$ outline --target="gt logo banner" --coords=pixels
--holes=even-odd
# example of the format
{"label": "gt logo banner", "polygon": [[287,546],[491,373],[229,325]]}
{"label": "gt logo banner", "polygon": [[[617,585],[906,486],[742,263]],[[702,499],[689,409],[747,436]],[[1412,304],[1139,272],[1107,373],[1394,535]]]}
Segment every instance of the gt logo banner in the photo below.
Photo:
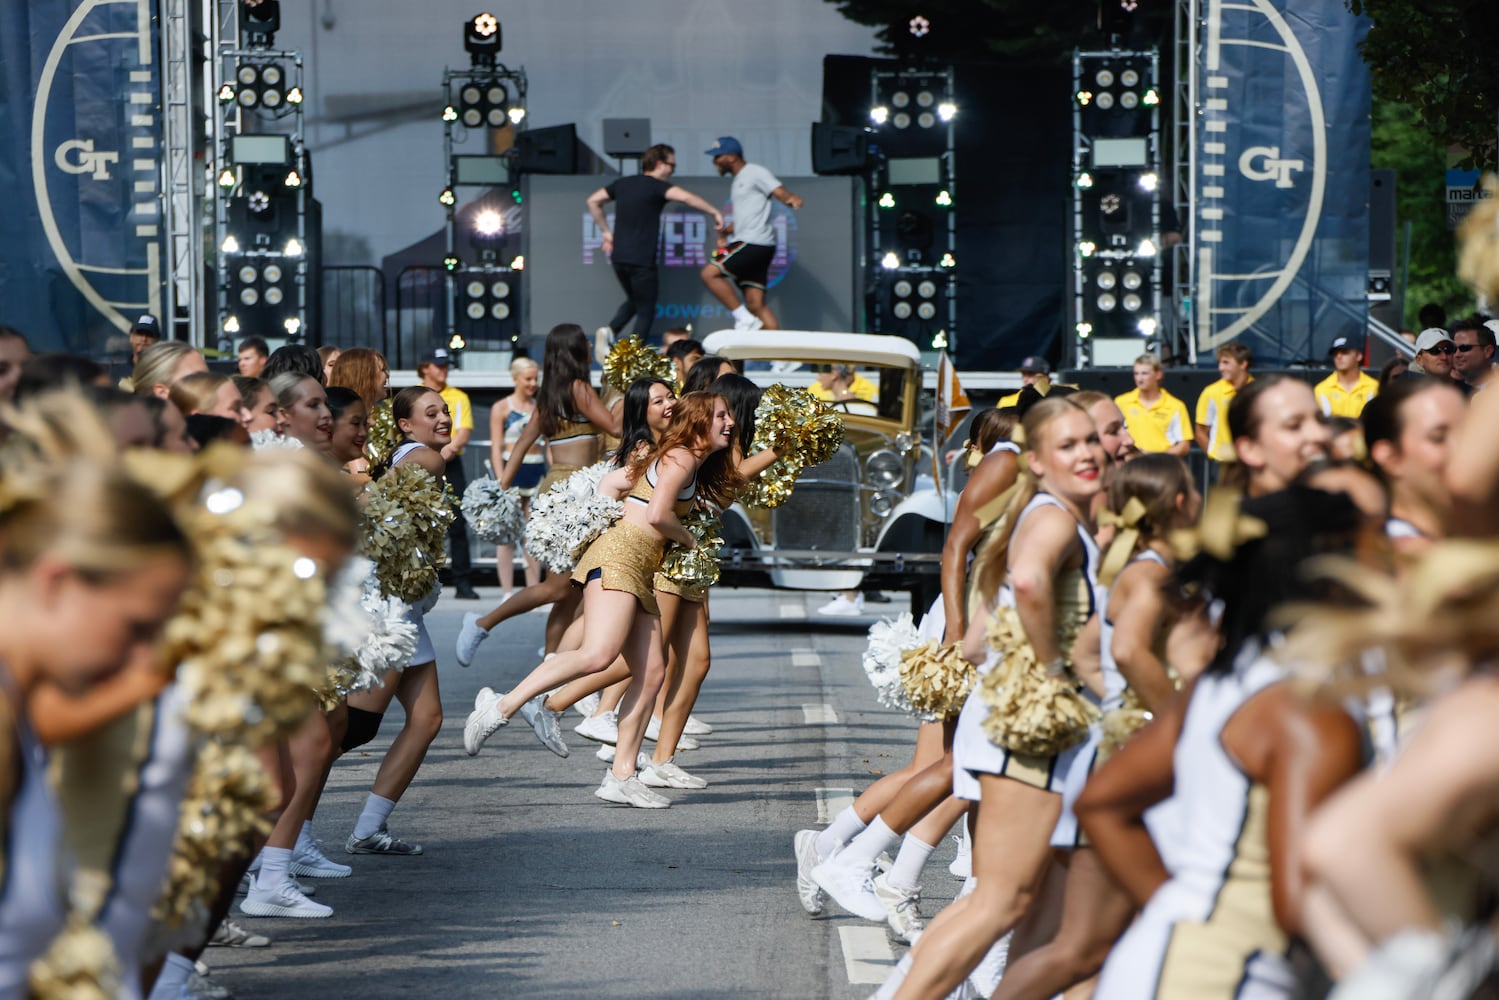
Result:
{"label": "gt logo banner", "polygon": [[1239,170],[1248,179],[1254,181],[1263,181],[1274,180],[1277,188],[1290,188],[1294,186],[1291,176],[1292,172],[1300,172],[1304,170],[1304,162],[1299,159],[1281,159],[1279,147],[1253,146],[1243,151],[1238,162]]}
{"label": "gt logo banner", "polygon": [[106,180],[110,178],[109,165],[119,161],[119,153],[112,151],[94,151],[93,140],[72,139],[59,145],[54,154],[54,160],[59,169],[71,174],[90,174],[94,180]]}

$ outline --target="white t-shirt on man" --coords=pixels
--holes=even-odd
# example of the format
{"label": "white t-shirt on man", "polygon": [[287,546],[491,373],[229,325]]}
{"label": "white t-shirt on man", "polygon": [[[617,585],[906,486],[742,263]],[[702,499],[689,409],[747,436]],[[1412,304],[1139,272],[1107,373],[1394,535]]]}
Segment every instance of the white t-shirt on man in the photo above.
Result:
{"label": "white t-shirt on man", "polygon": [[734,240],[754,244],[774,246],[777,242],[773,227],[770,223],[771,211],[771,192],[781,186],[781,182],[766,168],[757,164],[748,163],[733,177],[731,191],[733,210]]}

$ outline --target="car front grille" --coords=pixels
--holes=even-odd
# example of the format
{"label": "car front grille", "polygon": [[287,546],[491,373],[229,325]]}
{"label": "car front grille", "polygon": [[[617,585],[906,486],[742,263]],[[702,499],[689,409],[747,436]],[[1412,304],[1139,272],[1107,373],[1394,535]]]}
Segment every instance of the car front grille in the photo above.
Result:
{"label": "car front grille", "polygon": [[860,469],[855,451],[846,445],[826,463],[804,470],[787,502],[775,511],[774,530],[776,547],[788,549],[818,549],[832,551],[847,551],[856,548],[859,542],[862,516],[859,500]]}

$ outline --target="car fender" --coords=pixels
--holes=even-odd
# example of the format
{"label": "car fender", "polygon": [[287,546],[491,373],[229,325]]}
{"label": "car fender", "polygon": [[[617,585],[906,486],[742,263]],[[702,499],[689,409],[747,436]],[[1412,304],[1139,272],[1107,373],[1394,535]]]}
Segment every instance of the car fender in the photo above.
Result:
{"label": "car fender", "polygon": [[945,526],[951,522],[955,506],[951,497],[945,497],[936,490],[924,490],[911,494],[896,505],[882,525],[876,541],[875,550],[885,550],[884,542],[887,534],[905,518],[916,517]]}

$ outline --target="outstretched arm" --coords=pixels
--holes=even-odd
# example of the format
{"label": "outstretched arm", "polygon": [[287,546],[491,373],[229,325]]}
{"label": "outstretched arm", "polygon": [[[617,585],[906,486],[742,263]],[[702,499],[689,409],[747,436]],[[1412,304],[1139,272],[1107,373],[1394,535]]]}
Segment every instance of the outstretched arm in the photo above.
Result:
{"label": "outstretched arm", "polygon": [[772,197],[794,210],[798,210],[803,206],[804,202],[801,197],[792,193],[782,184],[770,192]]}
{"label": "outstretched arm", "polygon": [[664,195],[668,200],[683,203],[713,218],[716,231],[724,232],[725,224],[721,212],[703,198],[679,186],[671,186]]}

